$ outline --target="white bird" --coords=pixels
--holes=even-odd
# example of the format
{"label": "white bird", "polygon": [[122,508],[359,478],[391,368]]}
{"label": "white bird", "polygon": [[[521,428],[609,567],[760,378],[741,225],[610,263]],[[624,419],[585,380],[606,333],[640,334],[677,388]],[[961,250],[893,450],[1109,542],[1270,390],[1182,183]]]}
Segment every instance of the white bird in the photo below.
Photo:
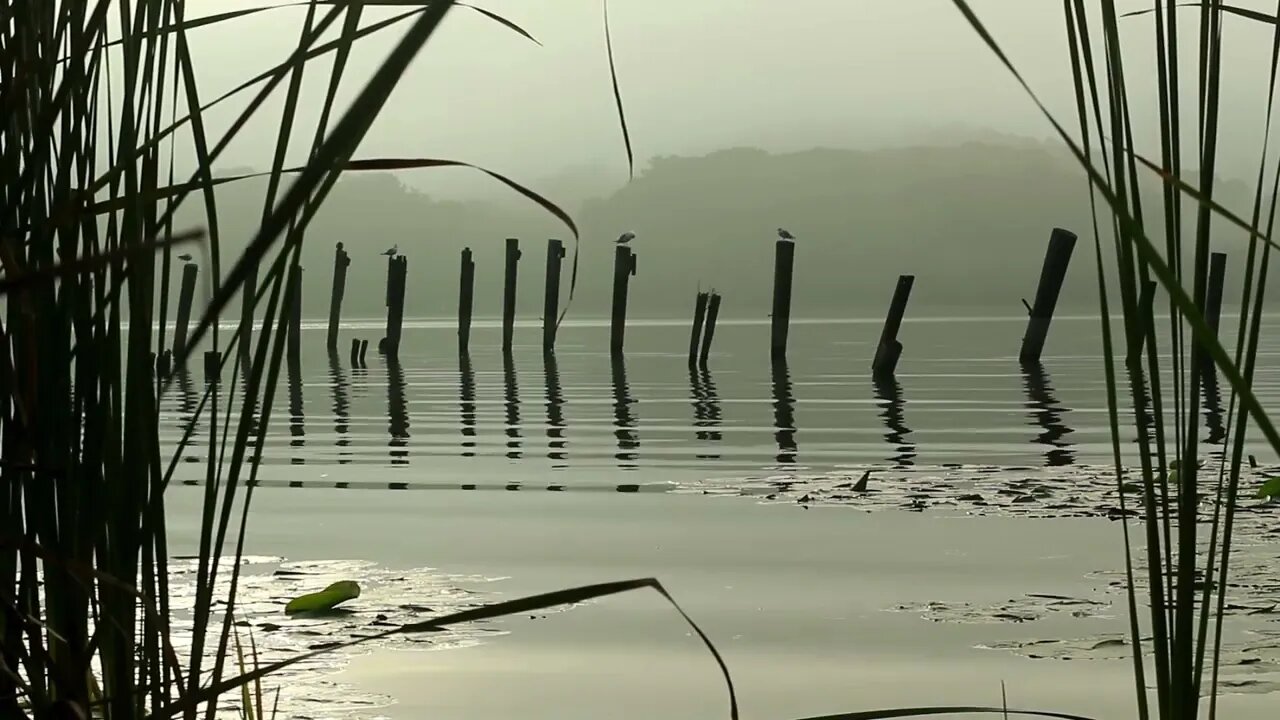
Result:
{"label": "white bird", "polygon": [[615,242],[615,244],[622,245],[626,245],[637,236],[634,234],[636,233],[628,231],[623,233]]}
{"label": "white bird", "polygon": [[380,255],[391,257],[395,256],[398,252],[398,243],[382,253]]}
{"label": "white bird", "polygon": [[193,258],[189,253],[184,253],[177,256],[179,260],[186,262],[191,262]]}
{"label": "white bird", "polygon": [[785,229],[781,227],[777,229],[777,233],[780,239],[790,241],[794,241],[796,238],[790,232]]}

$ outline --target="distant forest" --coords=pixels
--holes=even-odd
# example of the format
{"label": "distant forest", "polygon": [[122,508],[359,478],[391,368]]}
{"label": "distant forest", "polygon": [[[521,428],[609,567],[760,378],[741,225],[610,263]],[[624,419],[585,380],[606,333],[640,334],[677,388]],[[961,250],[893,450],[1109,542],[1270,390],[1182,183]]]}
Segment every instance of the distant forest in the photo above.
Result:
{"label": "distant forest", "polygon": [[[697,157],[656,157],[627,185],[617,188],[555,178],[526,181],[572,214],[582,230],[577,292],[570,316],[585,317],[608,315],[614,239],[625,230],[637,233],[638,276],[632,280],[632,317],[682,317],[689,314],[696,288],[716,287],[725,298],[725,316],[762,318],[769,312],[775,228],[784,226],[798,237],[793,313],[802,317],[877,316],[887,303],[899,273],[917,275],[912,307],[922,312],[970,309],[1013,314],[1021,311],[1020,298],[1032,296],[1051,229],[1059,225],[1081,236],[1063,295],[1064,310],[1095,310],[1093,235],[1086,181],[1072,159],[1054,145],[1012,140],[860,151],[831,149],[775,154],[756,149],[728,149]],[[566,242],[565,293],[575,246],[568,230],[513,192],[511,201],[442,202],[416,190],[388,172],[344,176],[309,230],[303,254],[305,315],[320,318],[327,313],[335,243],[344,242],[351,256],[344,317],[382,316],[387,261],[378,254],[394,244],[409,258],[408,315],[449,317],[456,312],[459,252],[471,247],[477,264],[476,315],[499,315],[504,238],[518,237],[523,251],[519,281],[520,314],[531,319],[541,314],[547,238]],[[217,198],[224,253],[241,247],[261,217],[265,181],[248,180],[220,186]],[[1244,237],[1220,222],[1215,233],[1234,279],[1244,266]],[[1219,199],[1246,214],[1251,195],[1243,183],[1220,183]],[[179,214],[179,227],[203,226],[203,207],[195,196]],[[1153,177],[1145,207],[1159,215],[1159,188]],[[1230,283],[1226,304],[1237,304],[1238,282]],[[1187,208],[1187,236],[1195,225]]]}

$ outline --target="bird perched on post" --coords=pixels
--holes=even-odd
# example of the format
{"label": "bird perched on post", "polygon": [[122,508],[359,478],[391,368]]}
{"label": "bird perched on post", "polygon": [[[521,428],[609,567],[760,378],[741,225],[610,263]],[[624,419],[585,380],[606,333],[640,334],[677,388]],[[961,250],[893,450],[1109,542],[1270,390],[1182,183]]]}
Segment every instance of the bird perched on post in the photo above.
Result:
{"label": "bird perched on post", "polygon": [[793,241],[797,238],[784,228],[779,227],[777,230],[778,237],[783,240],[788,241]]}
{"label": "bird perched on post", "polygon": [[184,253],[177,256],[179,260],[181,260],[188,263],[192,261],[193,257],[188,253]]}
{"label": "bird perched on post", "polygon": [[382,253],[380,254],[384,256],[393,257],[398,254],[398,243]]}
{"label": "bird perched on post", "polygon": [[626,245],[630,243],[636,236],[634,232],[627,231],[623,233],[615,242],[615,244],[620,245]]}

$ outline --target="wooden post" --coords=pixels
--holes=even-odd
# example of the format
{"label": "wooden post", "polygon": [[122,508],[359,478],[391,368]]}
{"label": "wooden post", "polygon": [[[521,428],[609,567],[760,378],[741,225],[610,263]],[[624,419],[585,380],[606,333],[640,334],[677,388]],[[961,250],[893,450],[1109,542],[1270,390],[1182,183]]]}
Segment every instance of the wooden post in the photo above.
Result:
{"label": "wooden post", "polygon": [[290,270],[290,275],[287,294],[288,300],[288,322],[287,357],[288,369],[295,377],[299,376],[300,364],[300,345],[302,294],[302,268],[294,265]]}
{"label": "wooden post", "polygon": [[472,258],[472,252],[469,247],[462,250],[461,257],[460,283],[458,310],[458,344],[459,352],[466,353],[469,349],[469,343],[473,303],[475,265]]}
{"label": "wooden post", "polygon": [[713,291],[710,295],[702,338],[702,343],[699,358],[699,367],[706,368],[715,332],[721,300],[721,296]]}
{"label": "wooden post", "polygon": [[350,259],[342,242],[337,242],[336,247],[328,328],[326,342],[326,347],[331,353],[337,351],[337,347],[341,308],[345,292],[345,282]]}
{"label": "wooden post", "polygon": [[902,353],[902,345],[897,338],[913,286],[914,275],[900,275],[897,284],[878,346],[872,363],[872,373],[875,378],[890,378],[894,376],[897,363]]}
{"label": "wooden post", "polygon": [[218,384],[220,377],[220,367],[221,361],[220,352],[211,350],[204,353],[204,372],[206,384]]}
{"label": "wooden post", "polygon": [[[1218,329],[1222,323],[1222,288],[1227,278],[1227,253],[1216,252],[1209,256],[1209,285],[1204,303],[1204,320],[1216,337],[1218,333]],[[1212,362],[1208,366],[1212,366]]]}
{"label": "wooden post", "polygon": [[366,357],[369,344],[367,338],[360,341],[359,358],[359,363],[360,367],[367,367]]}
{"label": "wooden post", "polygon": [[190,318],[198,271],[198,267],[192,263],[186,263],[183,269],[183,275],[180,288],[180,294],[176,317],[176,325],[173,343],[173,356],[182,357],[186,347]]}
{"label": "wooden post", "polygon": [[1039,363],[1048,332],[1077,238],[1075,234],[1061,228],[1055,228],[1052,232],[1045,258],[1034,304],[1030,308],[1030,316],[1020,353],[1020,363],[1033,364]]}
{"label": "wooden post", "polygon": [[357,338],[352,338],[350,356],[350,360],[352,367],[357,367],[359,362],[359,356],[361,344],[360,340]]}
{"label": "wooden post", "polygon": [[397,357],[401,337],[407,274],[407,257],[400,255],[389,257],[388,266],[387,293],[386,303],[388,309],[386,335],[379,343],[378,350],[388,356]]}
{"label": "wooden post", "polygon": [[695,366],[697,362],[699,347],[705,319],[709,295],[705,292],[699,292],[696,298],[694,316],[691,334],[688,358],[688,363],[691,368]]}
{"label": "wooden post", "polygon": [[518,246],[520,241],[516,238],[506,238],[502,333],[502,349],[505,355],[511,353],[513,337],[513,327],[516,309],[518,264],[521,254]]}
{"label": "wooden post", "polygon": [[795,242],[788,240],[779,240],[776,244],[775,267],[772,314],[771,341],[771,358],[781,359],[786,357],[790,318]]}
{"label": "wooden post", "polygon": [[559,311],[560,282],[562,261],[566,254],[562,241],[552,238],[548,242],[546,262],[545,287],[543,318],[543,352],[550,352],[554,349]]}
{"label": "wooden post", "polygon": [[611,355],[619,355],[623,352],[629,283],[629,278],[637,273],[636,256],[630,248],[624,245],[618,245],[615,249],[610,345]]}

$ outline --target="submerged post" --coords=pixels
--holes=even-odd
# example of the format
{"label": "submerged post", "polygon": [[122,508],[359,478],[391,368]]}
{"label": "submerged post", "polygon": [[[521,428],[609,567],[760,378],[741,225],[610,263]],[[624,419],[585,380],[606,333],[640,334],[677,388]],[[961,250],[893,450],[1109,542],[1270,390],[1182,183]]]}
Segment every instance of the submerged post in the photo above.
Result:
{"label": "submerged post", "polygon": [[629,286],[629,278],[635,275],[637,270],[636,255],[627,245],[618,245],[615,250],[610,343],[611,355],[621,355],[623,351]]}
{"label": "submerged post", "polygon": [[290,275],[288,287],[288,322],[287,355],[288,368],[294,377],[299,377],[300,361],[300,345],[302,293],[302,267],[294,265],[290,270]]}
{"label": "submerged post", "polygon": [[700,354],[699,359],[699,366],[704,369],[706,368],[715,333],[717,320],[721,302],[721,296],[713,291],[710,295],[707,307]]}
{"label": "submerged post", "polygon": [[176,317],[176,325],[173,343],[173,355],[180,358],[185,351],[191,312],[198,271],[196,264],[188,263],[184,265],[179,300]]}
{"label": "submerged post", "polygon": [[326,347],[331,352],[336,352],[342,302],[344,297],[347,268],[350,264],[350,259],[342,242],[337,242],[336,247],[328,327],[326,341]]}
{"label": "submerged post", "polygon": [[352,367],[358,366],[360,353],[361,343],[360,338],[352,338],[351,343],[350,360]]}
{"label": "submerged post", "polygon": [[914,275],[900,275],[892,298],[890,307],[878,346],[872,364],[872,376],[877,379],[888,379],[894,376],[903,346],[898,340],[898,335],[914,282]]}
{"label": "submerged post", "polygon": [[693,323],[692,325],[688,358],[688,363],[691,368],[696,365],[707,308],[709,296],[707,292],[698,292],[696,298]]}
{"label": "submerged post", "polygon": [[[1225,253],[1215,252],[1211,255],[1204,311],[1204,316],[1207,324],[1216,338],[1219,334],[1227,257]],[[1216,367],[1213,361],[1202,351],[1200,365],[1206,377],[1216,377]]]}
{"label": "submerged post", "polygon": [[1061,228],[1053,228],[1045,258],[1034,304],[1029,307],[1029,322],[1021,345],[1020,362],[1024,364],[1039,364],[1044,345],[1077,238],[1075,234]]}
{"label": "submerged post", "polygon": [[502,349],[505,354],[509,354],[512,349],[514,319],[516,310],[516,299],[518,264],[521,255],[518,238],[507,238],[506,242],[502,334]]}
{"label": "submerged post", "polygon": [[544,353],[554,350],[559,310],[560,282],[562,261],[565,256],[565,251],[562,241],[552,238],[548,243],[546,261],[545,288],[543,319],[543,337],[542,341]]}
{"label": "submerged post", "polygon": [[377,347],[380,352],[391,357],[398,357],[398,351],[402,329],[407,272],[407,258],[402,255],[389,257],[388,266],[387,295],[386,302],[388,308],[386,334]]}
{"label": "submerged post", "polygon": [[459,352],[467,352],[469,347],[473,302],[475,265],[472,258],[472,252],[469,247],[463,249],[461,256],[460,283],[458,309],[458,344]]}
{"label": "submerged post", "polygon": [[795,244],[793,240],[781,239],[776,242],[775,268],[772,313],[771,342],[771,358],[781,359],[786,357],[790,317]]}

